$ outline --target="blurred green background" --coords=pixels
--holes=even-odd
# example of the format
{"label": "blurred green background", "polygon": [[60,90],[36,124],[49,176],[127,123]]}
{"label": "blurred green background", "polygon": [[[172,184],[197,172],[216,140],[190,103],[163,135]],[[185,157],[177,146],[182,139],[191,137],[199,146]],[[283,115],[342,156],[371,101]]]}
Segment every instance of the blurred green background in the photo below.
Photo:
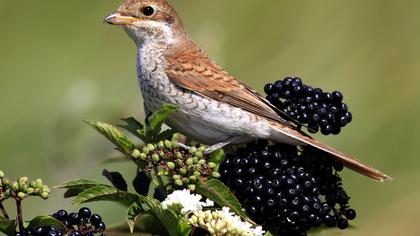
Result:
{"label": "blurred green background", "polygon": [[[265,83],[291,75],[301,76],[309,84],[330,90],[341,89],[355,117],[354,122],[338,137],[318,137],[324,141],[342,150],[353,154],[396,178],[394,182],[378,183],[349,171],[344,172],[345,186],[352,197],[351,204],[360,214],[354,223],[355,229],[343,232],[331,230],[316,235],[420,235],[420,160],[417,151],[420,140],[420,101],[418,97],[420,88],[420,2],[413,0],[356,0],[352,1],[270,0],[224,0],[200,1],[173,0],[191,35],[222,66],[238,78],[260,91]],[[131,164],[97,165],[112,153],[112,146],[91,129],[82,123],[82,119],[94,119],[117,123],[119,118],[133,115],[143,120],[142,103],[136,80],[135,57],[135,46],[122,30],[102,23],[102,19],[117,8],[121,1],[78,0],[66,1],[0,0],[0,168],[12,176],[42,177],[48,184],[55,185],[67,180],[81,177],[103,179],[100,174],[103,168],[119,170],[131,176],[136,172]],[[61,191],[55,191],[50,201],[32,200],[25,203],[27,217],[49,213],[58,208],[71,208],[69,200],[63,200]],[[111,222],[123,219],[124,209],[111,203],[89,205]]]}

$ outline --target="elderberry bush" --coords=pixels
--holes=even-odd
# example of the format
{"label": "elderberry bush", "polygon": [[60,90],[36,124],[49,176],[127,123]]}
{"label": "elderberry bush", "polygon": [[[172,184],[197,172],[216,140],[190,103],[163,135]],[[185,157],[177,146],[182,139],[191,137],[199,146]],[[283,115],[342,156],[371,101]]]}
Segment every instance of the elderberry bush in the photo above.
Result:
{"label": "elderberry bush", "polygon": [[309,132],[316,133],[319,131],[325,135],[333,134],[336,135],[340,133],[342,128],[352,121],[352,115],[348,110],[348,106],[343,101],[343,95],[340,91],[335,91],[331,93],[325,92],[321,89],[312,87],[304,84],[300,78],[294,78],[288,77],[283,80],[279,80],[272,84],[266,84],[264,89],[268,100],[281,111],[287,115],[283,117],[292,121],[297,121],[299,124],[307,126]]}
{"label": "elderberry bush", "polygon": [[226,185],[230,187],[243,205],[251,219],[278,235],[284,236],[293,235],[307,235],[307,231],[322,225],[344,229],[348,227],[348,221],[356,218],[356,212],[349,207],[349,198],[344,189],[338,173],[343,169],[343,165],[315,149],[307,147],[301,149],[295,146],[283,144],[268,145],[266,141],[260,141],[247,144],[245,148],[238,149],[236,153],[228,155],[220,167],[221,179]]}
{"label": "elderberry bush", "polygon": [[93,236],[96,234],[103,236],[105,235],[104,232],[106,227],[103,221],[101,216],[97,214],[92,214],[91,210],[87,207],[83,207],[77,212],[68,213],[66,210],[60,210],[53,214],[52,216],[63,223],[69,231],[68,236]]}

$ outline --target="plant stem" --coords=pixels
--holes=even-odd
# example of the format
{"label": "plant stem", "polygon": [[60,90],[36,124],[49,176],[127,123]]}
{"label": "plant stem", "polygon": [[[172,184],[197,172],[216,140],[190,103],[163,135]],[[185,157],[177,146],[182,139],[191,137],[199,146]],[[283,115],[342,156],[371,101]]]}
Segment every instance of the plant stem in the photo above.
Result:
{"label": "plant stem", "polygon": [[3,204],[3,201],[0,201],[0,208],[3,215],[4,215],[5,219],[9,220],[10,219],[6,210]]}
{"label": "plant stem", "polygon": [[156,177],[157,175],[158,183],[159,181],[158,187],[162,193],[163,194],[166,196],[167,195],[165,187],[161,176],[158,176],[158,170],[155,166],[154,170]]}
{"label": "plant stem", "polygon": [[24,228],[23,227],[23,217],[22,206],[22,202],[19,198],[19,200],[16,200],[17,212],[18,223],[19,227],[19,231],[22,232],[23,232]]}

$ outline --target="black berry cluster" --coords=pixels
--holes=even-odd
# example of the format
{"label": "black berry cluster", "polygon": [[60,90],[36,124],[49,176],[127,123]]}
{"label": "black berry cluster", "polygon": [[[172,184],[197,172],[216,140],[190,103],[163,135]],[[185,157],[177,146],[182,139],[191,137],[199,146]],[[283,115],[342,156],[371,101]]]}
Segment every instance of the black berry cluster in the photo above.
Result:
{"label": "black berry cluster", "polygon": [[17,233],[16,236],[64,236],[65,234],[57,229],[56,227],[52,226],[41,226],[31,229],[26,229],[25,231]]}
{"label": "black berry cluster", "polygon": [[348,106],[343,101],[343,95],[340,91],[335,91],[331,93],[325,92],[319,88],[314,88],[304,84],[300,78],[291,78],[290,77],[278,81],[273,84],[267,84],[264,89],[268,100],[275,106],[286,114],[288,115],[283,118],[299,122],[299,124],[304,125],[308,127],[309,132],[315,133],[319,131],[325,135],[333,134],[336,135],[340,133],[342,128],[352,121],[352,115],[348,110]]}
{"label": "black berry cluster", "polygon": [[221,178],[224,183],[229,186],[241,202],[249,215],[253,220],[279,235],[307,235],[308,230],[324,225],[344,229],[348,227],[348,220],[353,220],[356,216],[355,211],[349,208],[348,202],[350,198],[343,189],[341,179],[338,174],[343,168],[342,164],[311,148],[300,149],[299,147],[282,144],[268,145],[266,141],[260,141],[255,143],[249,143],[246,148],[241,148],[234,154],[228,156],[220,168]]}
{"label": "black berry cluster", "polygon": [[97,214],[93,214],[89,208],[83,207],[77,212],[68,213],[68,212],[64,210],[60,210],[53,214],[52,216],[63,223],[67,228],[69,232],[68,236],[92,236],[96,234],[103,236],[106,227],[103,221],[101,216]]}

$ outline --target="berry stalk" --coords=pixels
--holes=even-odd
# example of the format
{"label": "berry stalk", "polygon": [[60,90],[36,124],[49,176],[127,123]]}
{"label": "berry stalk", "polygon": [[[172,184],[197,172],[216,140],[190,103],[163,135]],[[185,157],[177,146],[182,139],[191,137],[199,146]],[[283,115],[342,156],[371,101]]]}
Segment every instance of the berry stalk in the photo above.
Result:
{"label": "berry stalk", "polygon": [[17,214],[19,230],[20,232],[24,231],[23,220],[23,215],[22,204],[22,200],[18,199],[16,199]]}
{"label": "berry stalk", "polygon": [[5,219],[9,220],[10,218],[3,204],[3,201],[0,201],[0,209]]}

